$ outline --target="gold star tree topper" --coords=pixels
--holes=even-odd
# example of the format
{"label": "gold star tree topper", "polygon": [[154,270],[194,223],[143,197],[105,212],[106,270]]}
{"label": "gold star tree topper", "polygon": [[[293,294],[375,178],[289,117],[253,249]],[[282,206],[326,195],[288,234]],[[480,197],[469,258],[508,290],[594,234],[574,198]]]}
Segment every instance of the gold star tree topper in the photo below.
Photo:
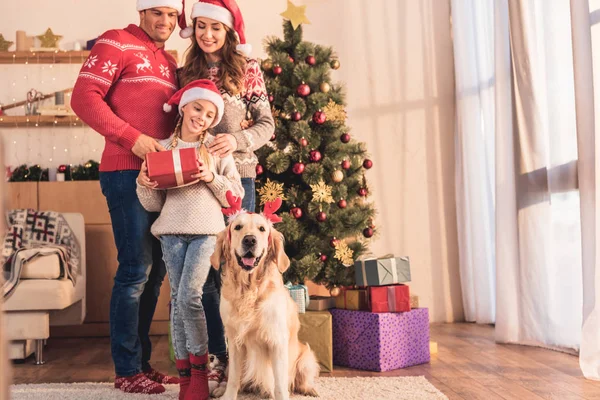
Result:
{"label": "gold star tree topper", "polygon": [[334,201],[332,194],[332,188],[324,183],[325,182],[321,180],[318,184],[310,185],[313,192],[313,197],[312,201],[320,203],[333,203]]}
{"label": "gold star tree topper", "polygon": [[286,200],[283,190],[283,184],[278,183],[270,181],[267,177],[267,181],[263,187],[258,190],[260,197],[260,205],[264,205],[268,202],[274,201],[278,198],[281,198],[282,200]]}
{"label": "gold star tree topper", "polygon": [[332,121],[345,121],[347,116],[346,112],[343,106],[335,103],[334,101],[330,99],[327,105],[321,110],[326,114],[327,120]]}
{"label": "gold star tree topper", "polygon": [[0,34],[0,51],[8,51],[8,49],[12,46],[14,42],[6,40],[4,38],[2,34]]}
{"label": "gold star tree topper", "polygon": [[349,248],[345,242],[338,240],[335,245],[335,253],[334,258],[338,259],[342,264],[346,266],[350,266],[354,264],[353,255],[353,250]]}
{"label": "gold star tree topper", "polygon": [[36,36],[40,41],[41,43],[41,47],[44,48],[57,48],[58,46],[58,41],[63,37],[59,35],[55,35],[49,27],[44,34]]}
{"label": "gold star tree topper", "polygon": [[283,16],[285,19],[289,19],[295,31],[300,24],[311,24],[305,14],[306,6],[296,6],[289,0],[287,2],[287,10],[279,15]]}

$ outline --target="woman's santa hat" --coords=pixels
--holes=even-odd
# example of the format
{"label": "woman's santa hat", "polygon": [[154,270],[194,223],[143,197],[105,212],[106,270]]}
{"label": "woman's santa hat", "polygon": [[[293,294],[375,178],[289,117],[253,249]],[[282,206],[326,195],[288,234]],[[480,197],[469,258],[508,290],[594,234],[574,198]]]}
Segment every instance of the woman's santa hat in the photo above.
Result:
{"label": "woman's santa hat", "polygon": [[137,11],[141,11],[153,8],[166,7],[171,8],[177,10],[178,16],[184,14],[184,5],[182,4],[182,0],[137,0]]}
{"label": "woman's santa hat", "polygon": [[[240,9],[234,0],[200,0],[192,6],[191,20],[200,17],[204,17],[212,19],[222,23],[236,32],[238,36],[240,44],[235,48],[240,52],[246,55],[250,54],[252,50],[252,46],[246,43],[244,21]],[[181,38],[190,38],[194,33],[194,26],[188,27],[186,22],[185,13],[182,13],[179,19],[179,25],[181,29],[180,34]],[[182,1],[185,5],[185,0]]]}
{"label": "woman's santa hat", "polygon": [[200,79],[191,82],[187,85],[175,93],[163,106],[163,110],[166,112],[172,112],[172,105],[178,104],[179,115],[182,115],[182,108],[189,103],[198,100],[206,100],[211,102],[217,107],[217,113],[211,127],[215,126],[220,122],[224,112],[224,102],[220,92],[216,86],[211,80],[205,79]]}

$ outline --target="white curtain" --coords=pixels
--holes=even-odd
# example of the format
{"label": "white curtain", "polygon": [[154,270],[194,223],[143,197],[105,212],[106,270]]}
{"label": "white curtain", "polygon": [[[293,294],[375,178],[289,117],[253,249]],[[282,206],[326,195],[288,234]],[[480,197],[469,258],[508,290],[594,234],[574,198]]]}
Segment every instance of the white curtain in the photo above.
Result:
{"label": "white curtain", "polygon": [[452,0],[452,28],[454,43],[456,99],[456,185],[457,219],[461,283],[465,320],[480,323],[493,323],[495,319],[494,212],[494,127],[495,123],[494,76],[494,0]]}
{"label": "white curtain", "polygon": [[465,314],[475,322],[496,322],[496,339],[500,342],[526,344],[561,349],[578,350],[581,343],[583,295],[580,211],[577,168],[578,155],[570,3],[563,0],[482,0],[476,1],[453,1],[452,9],[457,95],[457,201],[459,224],[459,246]]}

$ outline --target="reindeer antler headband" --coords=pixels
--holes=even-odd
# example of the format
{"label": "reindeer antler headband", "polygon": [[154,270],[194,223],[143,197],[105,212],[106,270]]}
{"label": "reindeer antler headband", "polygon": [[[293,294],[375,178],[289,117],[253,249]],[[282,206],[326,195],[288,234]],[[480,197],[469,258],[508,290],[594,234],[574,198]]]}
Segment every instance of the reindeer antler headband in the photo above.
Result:
{"label": "reindeer antler headband", "polygon": [[[222,213],[228,217],[228,222],[231,223],[239,214],[246,213],[253,214],[241,208],[242,199],[240,197],[234,196],[231,191],[227,191],[226,198],[230,206],[231,207],[226,208],[222,208]],[[281,217],[280,217],[274,213],[281,207],[282,202],[281,198],[278,198],[273,201],[266,203],[261,214],[268,220],[274,224],[282,221]]]}

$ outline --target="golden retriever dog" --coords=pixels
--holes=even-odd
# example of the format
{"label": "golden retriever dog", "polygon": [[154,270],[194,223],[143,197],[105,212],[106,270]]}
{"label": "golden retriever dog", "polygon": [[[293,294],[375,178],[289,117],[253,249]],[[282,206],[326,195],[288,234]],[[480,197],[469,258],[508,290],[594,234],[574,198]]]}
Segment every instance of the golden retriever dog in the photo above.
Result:
{"label": "golden retriever dog", "polygon": [[297,339],[300,326],[297,307],[283,283],[281,274],[290,266],[290,261],[284,251],[283,235],[273,228],[271,221],[261,214],[242,212],[229,222],[228,227],[218,235],[215,251],[211,258],[211,265],[217,270],[223,262],[220,314],[224,324],[229,352],[229,365],[228,380],[223,399],[235,400],[240,389],[278,400],[289,399],[290,392],[306,395],[317,396],[314,386],[319,373],[319,366],[310,347]]}

